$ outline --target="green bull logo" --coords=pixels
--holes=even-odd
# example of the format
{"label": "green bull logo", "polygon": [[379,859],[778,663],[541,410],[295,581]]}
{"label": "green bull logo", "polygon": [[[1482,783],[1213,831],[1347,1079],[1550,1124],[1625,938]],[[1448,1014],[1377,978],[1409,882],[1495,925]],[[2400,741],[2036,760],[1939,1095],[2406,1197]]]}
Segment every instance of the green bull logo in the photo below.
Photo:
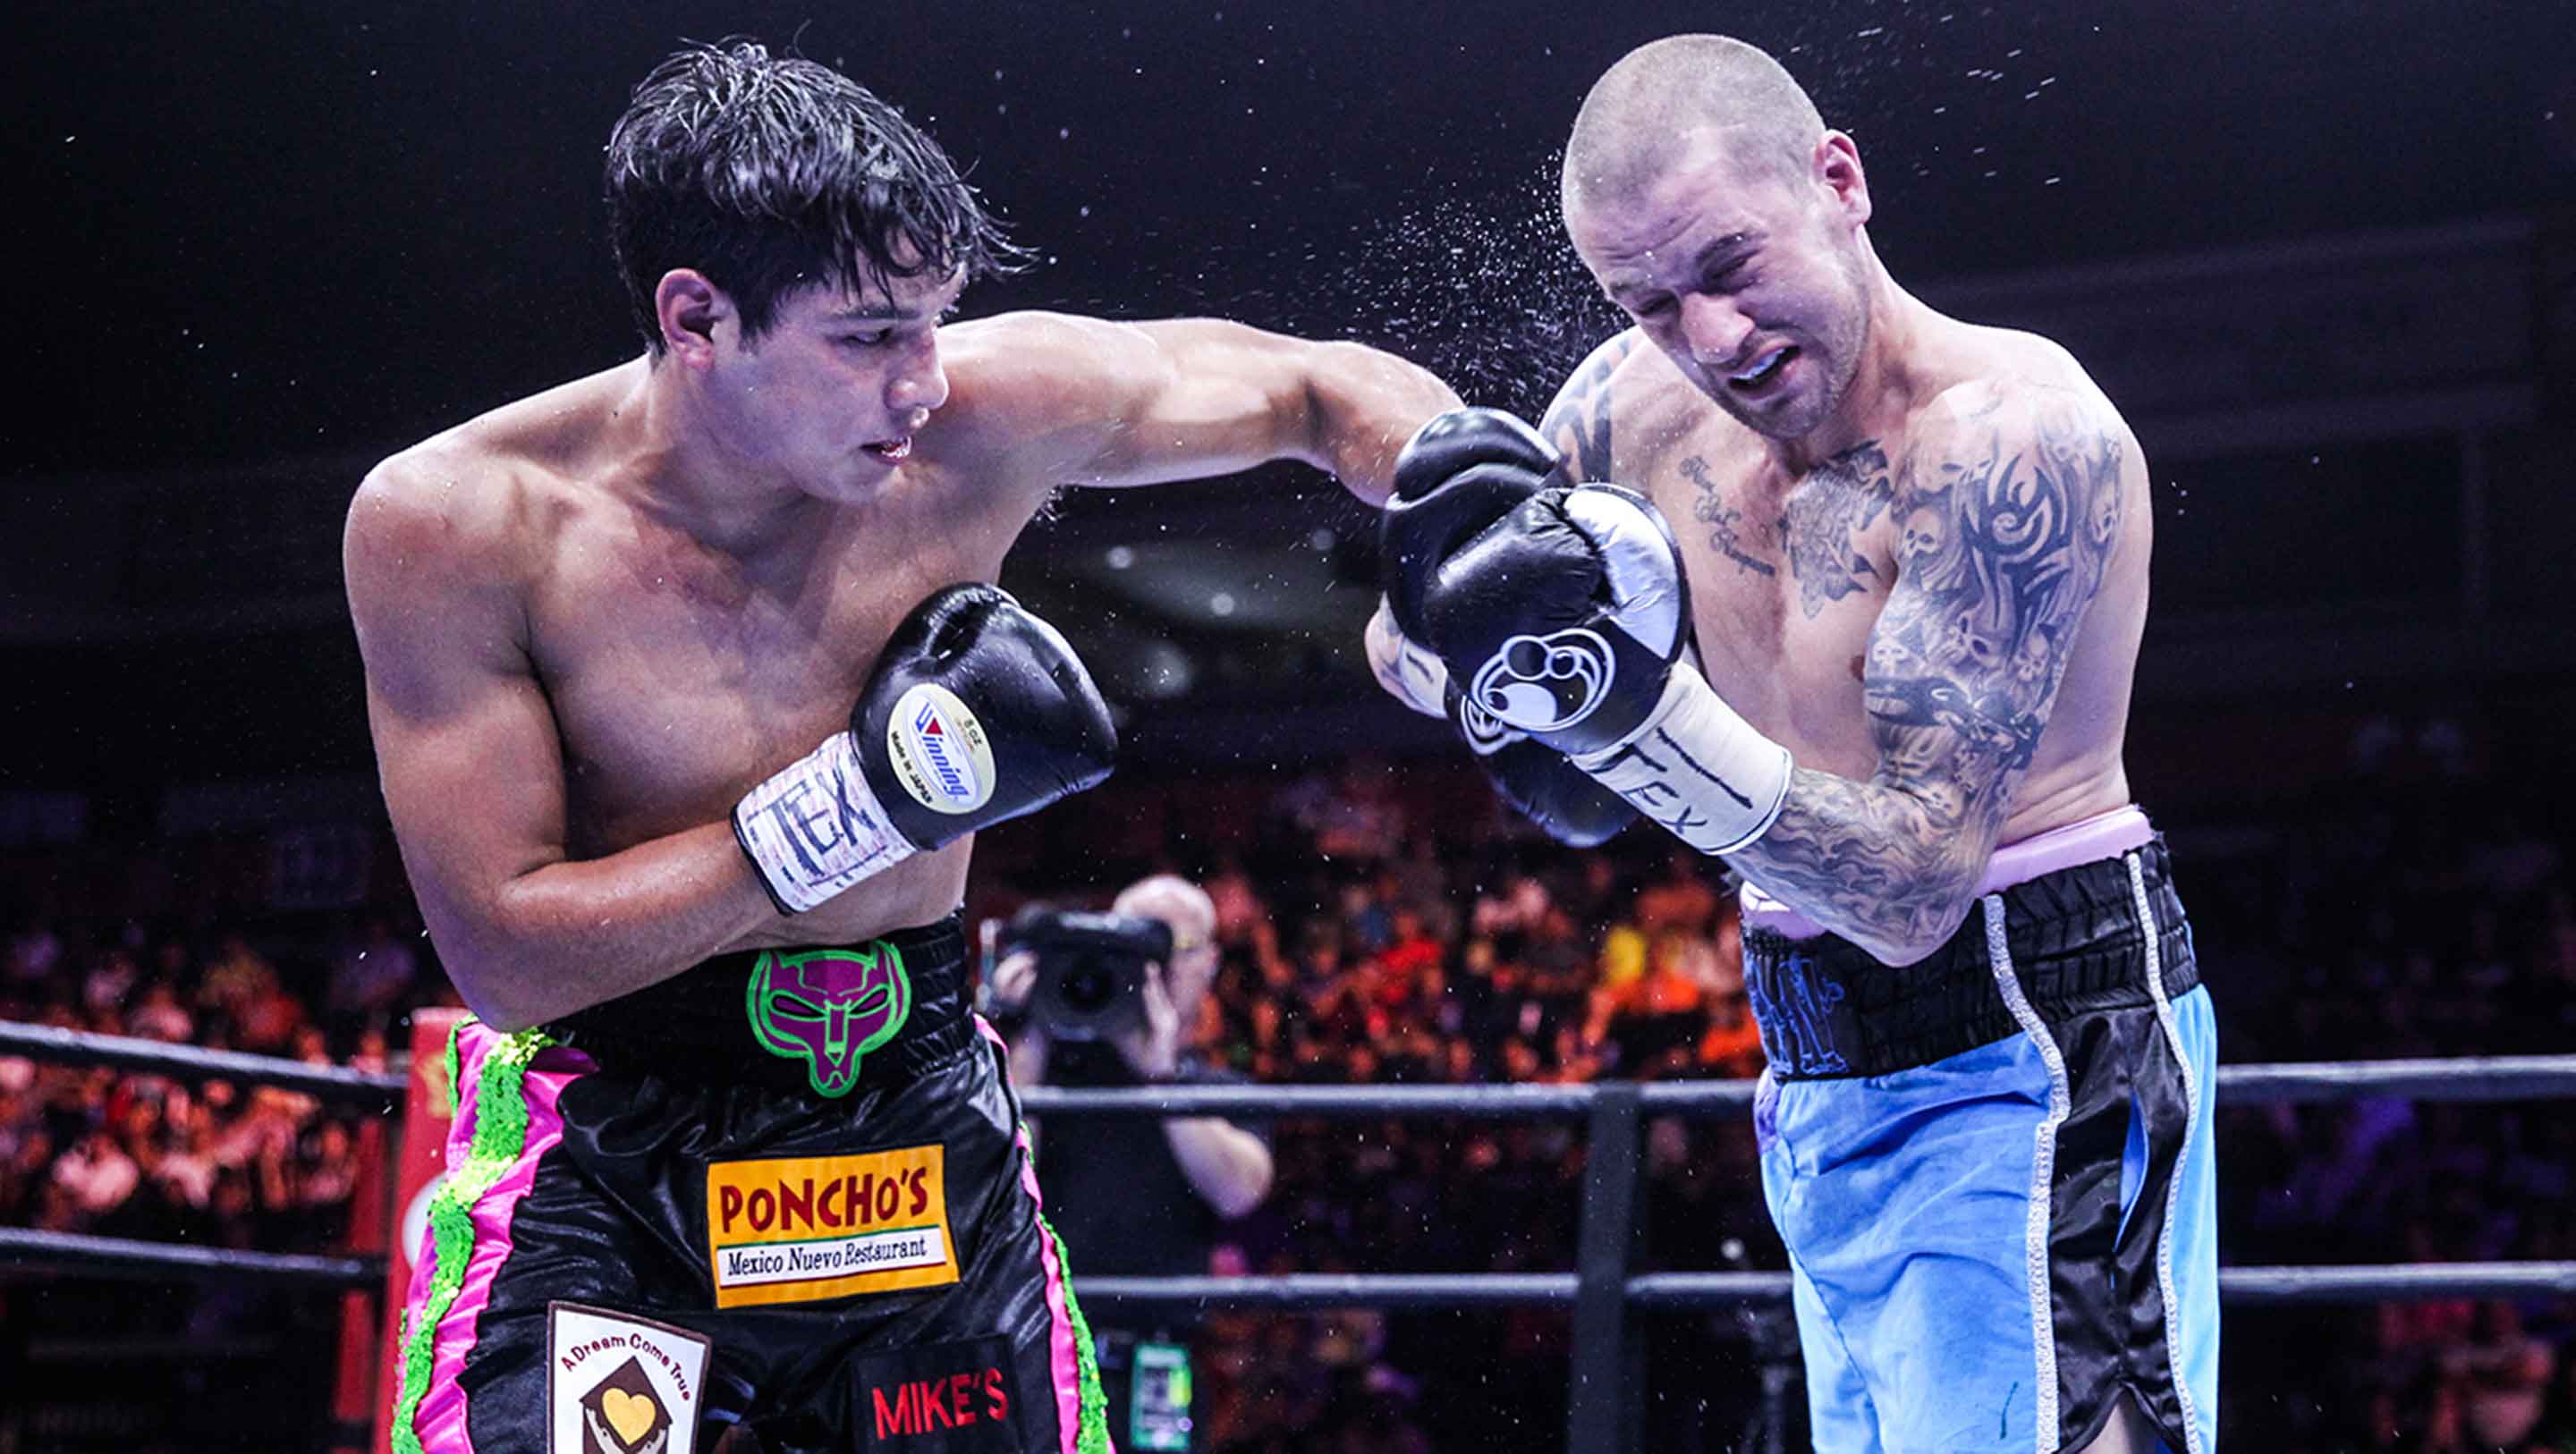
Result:
{"label": "green bull logo", "polygon": [[890,1041],[902,1029],[911,1008],[911,991],[899,951],[882,940],[858,949],[820,949],[788,954],[765,950],[756,961],[748,986],[746,1008],[753,1033],[766,1050],[783,1058],[805,1060],[813,1090],[829,1098],[845,1095],[857,1084],[863,1057]]}

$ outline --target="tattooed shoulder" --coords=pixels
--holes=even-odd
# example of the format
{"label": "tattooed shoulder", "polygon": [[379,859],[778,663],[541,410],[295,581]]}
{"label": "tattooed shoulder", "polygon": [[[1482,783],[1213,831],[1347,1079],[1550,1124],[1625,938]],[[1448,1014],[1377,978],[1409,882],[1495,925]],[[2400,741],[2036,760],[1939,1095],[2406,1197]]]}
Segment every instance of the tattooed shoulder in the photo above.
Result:
{"label": "tattooed shoulder", "polygon": [[1539,431],[1565,455],[1572,478],[1583,481],[1612,480],[1612,380],[1620,365],[1641,345],[1641,335],[1632,327],[1598,346],[1569,376],[1542,418]]}
{"label": "tattooed shoulder", "polygon": [[2106,402],[2046,390],[1987,387],[1942,400],[1899,449],[1886,505],[1898,531],[1896,580],[1869,638],[1862,691],[1880,762],[1867,782],[1801,768],[1780,820],[1742,857],[1759,881],[1838,933],[1876,936],[1892,952],[1916,952],[1955,931],[2046,727],[2073,643],[2118,539],[2128,435]]}
{"label": "tattooed shoulder", "polygon": [[1955,762],[1982,780],[2017,772],[2031,763],[2079,624],[2103,577],[2120,528],[2126,433],[2105,406],[2054,390],[2032,390],[1981,401],[1930,422],[1905,462],[1892,508],[1898,523],[1898,585],[1872,635],[1870,709],[1883,736],[1932,729],[1949,736]]}

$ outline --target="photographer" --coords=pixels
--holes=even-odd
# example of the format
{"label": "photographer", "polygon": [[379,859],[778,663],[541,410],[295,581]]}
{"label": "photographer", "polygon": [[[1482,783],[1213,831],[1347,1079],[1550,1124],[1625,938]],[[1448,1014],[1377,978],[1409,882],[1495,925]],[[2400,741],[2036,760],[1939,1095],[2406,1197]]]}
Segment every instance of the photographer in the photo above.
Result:
{"label": "photographer", "polygon": [[[993,1004],[1021,1024],[1012,1043],[1012,1077],[1021,1085],[1097,1086],[1239,1083],[1242,1078],[1208,1063],[1201,1052],[1203,1009],[1218,960],[1210,896],[1180,877],[1159,874],[1121,892],[1109,916],[1027,913],[1014,922],[993,977]],[[1148,1119],[1086,1118],[1036,1136],[1048,1217],[1065,1241],[1079,1277],[1205,1275],[1221,1223],[1248,1214],[1268,1195],[1274,1174],[1265,1131],[1212,1117]],[[1190,1445],[1188,1341],[1197,1317],[1185,1309],[1102,1309],[1090,1321],[1109,1402],[1110,1428],[1121,1450],[1186,1450]]]}

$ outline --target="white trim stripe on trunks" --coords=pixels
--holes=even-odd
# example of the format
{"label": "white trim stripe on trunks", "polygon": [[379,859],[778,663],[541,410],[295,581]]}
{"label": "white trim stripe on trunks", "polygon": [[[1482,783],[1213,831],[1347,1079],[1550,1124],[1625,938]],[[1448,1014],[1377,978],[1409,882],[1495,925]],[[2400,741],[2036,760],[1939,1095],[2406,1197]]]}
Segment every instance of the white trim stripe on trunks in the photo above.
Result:
{"label": "white trim stripe on trunks", "polygon": [[2049,1252],[2055,1143],[2058,1131],[2071,1112],[2071,1086],[2062,1053],[2020,987],[2011,959],[2001,893],[1987,893],[1982,902],[1990,963],[2000,994],[2018,1025],[2039,1051],[2049,1077],[2049,1110],[2035,1133],[2032,1178],[2027,1201],[2026,1248],[2027,1284],[2036,1368],[2037,1411],[2035,1421],[2037,1454],[2050,1454],[2059,1447],[2060,1407]]}
{"label": "white trim stripe on trunks", "polygon": [[2157,1249],[2157,1275],[2164,1309],[2167,1359],[2177,1399],[2181,1408],[2187,1454],[2204,1454],[2194,1397],[2180,1364],[2183,1325],[2173,1268],[2173,1241],[2185,1168],[2190,1164],[2193,1134],[2197,1128],[2200,1094],[2195,1068],[2181,1036],[2175,1012],[2162,980],[2160,939],[2139,855],[2134,852],[2124,855],[2146,952],[2146,977],[2163,1034],[2183,1080],[2186,1103],[2185,1127],[2168,1187]]}

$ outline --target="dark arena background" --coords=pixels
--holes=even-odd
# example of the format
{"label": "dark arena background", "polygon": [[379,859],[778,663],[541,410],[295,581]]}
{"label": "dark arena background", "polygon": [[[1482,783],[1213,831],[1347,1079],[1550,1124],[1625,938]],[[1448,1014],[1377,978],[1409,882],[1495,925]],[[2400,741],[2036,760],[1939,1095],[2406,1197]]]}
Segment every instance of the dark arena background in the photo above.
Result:
{"label": "dark arena background", "polygon": [[[1623,51],[1663,33],[1722,29],[1777,53],[1862,150],[1888,268],[1935,307],[2064,341],[2129,415],[2153,469],[2158,548],[2127,763],[2139,799],[2169,834],[2231,1065],[2576,1053],[2576,787],[2569,770],[2576,669],[2576,6],[2544,3],[1525,3],[431,5],[246,2],[38,6],[10,27],[5,148],[15,371],[0,461],[0,1020],[403,1075],[415,1010],[455,1002],[405,885],[378,794],[337,550],[349,494],[374,460],[452,422],[633,353],[598,203],[599,149],[633,82],[680,41],[747,34],[839,67],[925,124],[1045,264],[968,293],[966,315],[1034,305],[1134,318],[1198,312],[1389,347],[1440,371],[1470,400],[1533,412],[1617,317],[1579,269],[1553,213],[1556,156],[1584,90]],[[1221,909],[1211,1052],[1252,1080],[1310,1085],[1731,1082],[1758,1072],[1722,867],[1636,828],[1594,853],[1557,848],[1507,818],[1443,728],[1382,696],[1359,651],[1377,580],[1370,513],[1315,472],[1286,466],[1199,485],[1068,497],[1016,547],[1003,583],[1066,630],[1120,712],[1121,770],[1091,796],[983,836],[969,916],[1106,897],[1158,868],[1208,883]],[[1273,1195],[1221,1234],[1212,1274],[1560,1274],[1548,1294],[1459,1305],[1209,1306],[1197,1320],[1195,1447],[1212,1451],[1769,1450],[1800,1440],[1795,1349],[1776,1301],[1620,1302],[1616,1277],[1782,1269],[1742,1111],[1681,1117],[1615,1095],[1571,1116],[1277,1117]],[[399,1099],[74,1062],[24,1045],[0,1052],[0,1452],[369,1449]],[[2229,1098],[2219,1108],[2221,1256],[2229,1267],[2425,1264],[2400,1291],[2230,1301],[2220,1422],[2231,1447],[2270,1450],[2576,1450],[2576,1127],[2564,1069],[2517,1092]],[[186,1248],[196,1262],[131,1260],[135,1240]]]}

